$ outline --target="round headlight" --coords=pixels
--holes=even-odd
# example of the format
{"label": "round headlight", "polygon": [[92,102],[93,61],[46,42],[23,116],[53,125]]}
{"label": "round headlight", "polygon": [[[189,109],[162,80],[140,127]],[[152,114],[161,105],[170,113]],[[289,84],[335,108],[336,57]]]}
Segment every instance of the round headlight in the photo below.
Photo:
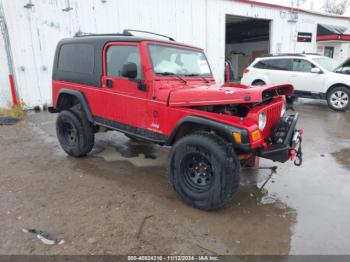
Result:
{"label": "round headlight", "polygon": [[287,104],[283,103],[281,112],[281,116],[282,118],[285,113],[286,111],[286,105]]}
{"label": "round headlight", "polygon": [[259,121],[258,126],[259,124],[259,130],[262,131],[263,131],[266,125],[267,119],[266,114],[263,112],[262,111],[259,115]]}

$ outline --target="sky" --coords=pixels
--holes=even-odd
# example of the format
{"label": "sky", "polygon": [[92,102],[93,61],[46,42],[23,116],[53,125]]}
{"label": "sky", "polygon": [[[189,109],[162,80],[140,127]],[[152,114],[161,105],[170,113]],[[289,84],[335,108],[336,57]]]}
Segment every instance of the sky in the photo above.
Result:
{"label": "sky", "polygon": [[[300,6],[300,8],[308,10],[314,10],[312,11],[322,12],[322,8],[324,1],[325,0],[306,0],[306,2]],[[296,0],[259,0],[257,1],[263,2],[281,5],[290,6],[292,5],[292,2],[296,3],[298,1]],[[348,8],[348,9],[344,15],[350,15],[350,8]],[[294,5],[295,6],[297,4],[294,4]]]}

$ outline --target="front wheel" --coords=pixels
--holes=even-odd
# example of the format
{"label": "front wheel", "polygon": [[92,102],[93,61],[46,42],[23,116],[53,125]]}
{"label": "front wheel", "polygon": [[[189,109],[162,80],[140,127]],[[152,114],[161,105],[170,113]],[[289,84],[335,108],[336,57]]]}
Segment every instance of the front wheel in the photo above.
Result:
{"label": "front wheel", "polygon": [[328,106],[332,109],[336,111],[346,111],[350,109],[350,89],[347,87],[343,86],[339,86],[339,87],[332,88],[329,92],[327,96],[327,100]]}
{"label": "front wheel", "polygon": [[188,135],[178,141],[173,147],[170,156],[169,170],[170,172],[170,180],[177,194],[187,203],[194,207],[205,210],[211,210],[221,208],[231,197],[234,193],[238,191],[240,179],[240,164],[232,148],[226,142],[216,135],[211,133],[201,132]]}
{"label": "front wheel", "polygon": [[89,122],[86,119],[82,112],[78,110],[69,110],[60,112],[56,121],[56,131],[59,142],[64,151],[69,155],[76,157],[80,157],[84,156],[89,153],[92,149],[94,144],[94,134],[93,129]]}

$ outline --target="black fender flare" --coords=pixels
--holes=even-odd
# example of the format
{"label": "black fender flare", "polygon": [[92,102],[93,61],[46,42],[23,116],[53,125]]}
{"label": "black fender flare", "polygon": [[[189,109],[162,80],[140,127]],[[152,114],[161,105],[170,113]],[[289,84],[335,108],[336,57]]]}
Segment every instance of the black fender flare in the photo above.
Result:
{"label": "black fender flare", "polygon": [[60,105],[64,95],[68,95],[73,96],[78,100],[86,117],[89,122],[93,123],[94,121],[90,108],[87,102],[87,100],[85,96],[82,92],[75,90],[63,88],[59,92],[56,104],[56,109],[57,111],[61,111]]}
{"label": "black fender flare", "polygon": [[[240,148],[244,150],[248,150],[250,149],[248,133],[247,130],[237,127],[222,123],[208,118],[197,116],[187,116],[178,121],[175,127],[168,139],[166,145],[172,145],[176,137],[177,133],[181,127],[188,123],[201,125],[212,129],[218,131],[224,135],[226,139],[233,143],[235,147]],[[234,141],[233,136],[233,132],[239,132],[242,136],[242,143],[238,144]]]}

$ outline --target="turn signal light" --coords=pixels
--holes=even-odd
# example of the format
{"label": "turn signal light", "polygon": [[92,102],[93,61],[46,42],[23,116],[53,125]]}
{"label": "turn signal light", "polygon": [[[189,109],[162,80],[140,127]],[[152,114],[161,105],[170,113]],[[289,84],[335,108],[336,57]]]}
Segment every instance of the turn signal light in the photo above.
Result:
{"label": "turn signal light", "polygon": [[261,134],[259,130],[256,130],[252,132],[252,140],[255,141],[261,138]]}
{"label": "turn signal light", "polygon": [[241,134],[237,132],[233,132],[233,135],[235,142],[241,144],[242,142],[242,138]]}

